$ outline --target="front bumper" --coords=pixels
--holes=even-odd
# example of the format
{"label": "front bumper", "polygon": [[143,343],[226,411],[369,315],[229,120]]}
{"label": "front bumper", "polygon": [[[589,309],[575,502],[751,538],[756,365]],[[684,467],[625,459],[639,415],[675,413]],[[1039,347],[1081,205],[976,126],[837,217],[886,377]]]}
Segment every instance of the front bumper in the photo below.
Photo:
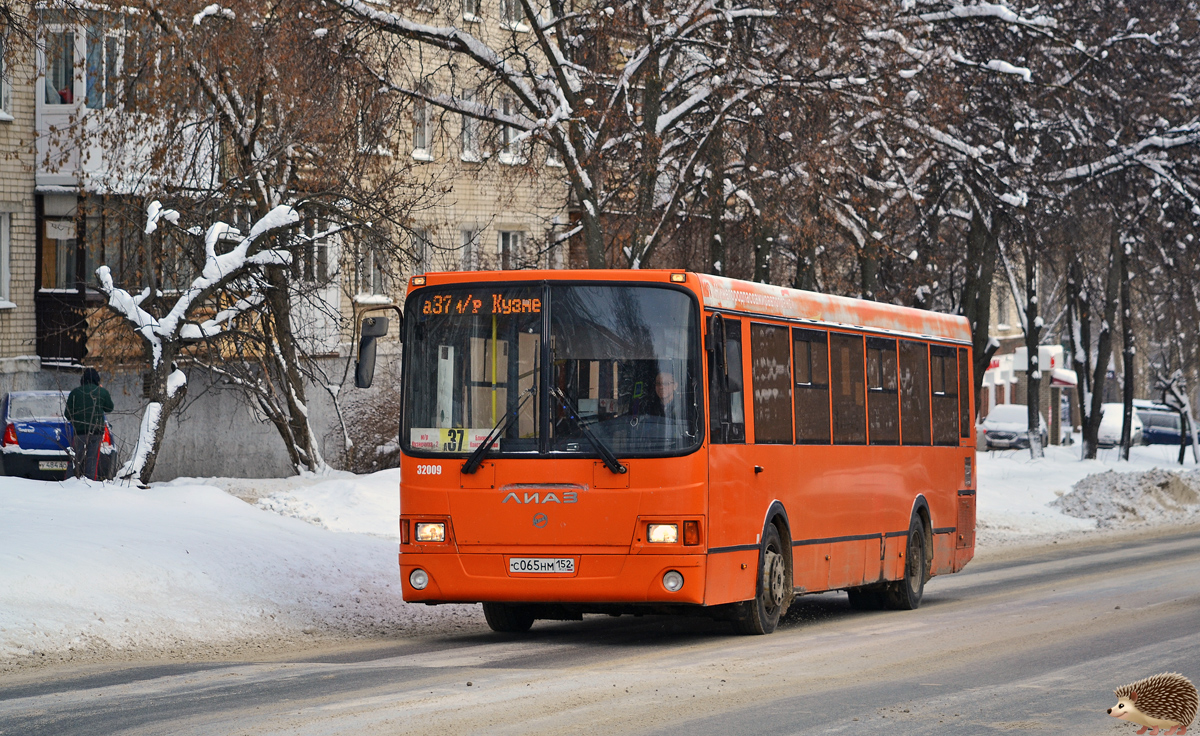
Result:
{"label": "front bumper", "polygon": [[[623,603],[703,604],[705,590],[706,556],[702,554],[689,555],[528,553],[514,551],[510,553],[401,553],[399,558],[404,600],[408,602],[447,603],[504,602],[539,603]],[[509,574],[508,557],[574,557],[576,570],[574,574]],[[683,574],[684,584],[679,591],[672,593],[663,588],[662,577],[670,569]],[[425,570],[431,579],[424,591],[411,587],[409,576],[416,567]]]}

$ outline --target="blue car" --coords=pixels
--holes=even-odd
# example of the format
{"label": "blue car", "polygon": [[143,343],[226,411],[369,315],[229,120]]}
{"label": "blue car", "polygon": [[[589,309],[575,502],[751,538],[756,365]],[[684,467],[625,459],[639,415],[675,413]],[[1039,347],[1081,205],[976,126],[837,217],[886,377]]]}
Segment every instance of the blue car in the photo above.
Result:
{"label": "blue car", "polygon": [[[74,462],[71,446],[74,435],[73,429],[63,416],[67,395],[66,391],[22,391],[8,393],[0,405],[0,475],[15,476],[43,480],[59,480],[74,476]],[[99,456],[99,478],[112,478],[116,456],[109,425],[106,420]]]}
{"label": "blue car", "polygon": [[1165,407],[1160,408],[1156,407],[1148,409],[1139,409],[1137,413],[1144,425],[1142,440],[1144,444],[1156,444],[1179,445],[1182,433],[1180,417],[1178,413]]}

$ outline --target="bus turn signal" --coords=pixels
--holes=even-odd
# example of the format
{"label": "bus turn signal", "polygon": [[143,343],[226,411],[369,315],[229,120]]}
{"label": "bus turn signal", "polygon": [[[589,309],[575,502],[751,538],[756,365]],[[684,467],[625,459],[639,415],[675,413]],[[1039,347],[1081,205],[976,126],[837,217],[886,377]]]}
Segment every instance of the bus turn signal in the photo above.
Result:
{"label": "bus turn signal", "polygon": [[694,546],[699,545],[700,541],[699,526],[699,522],[694,520],[683,521],[684,539],[684,546]]}

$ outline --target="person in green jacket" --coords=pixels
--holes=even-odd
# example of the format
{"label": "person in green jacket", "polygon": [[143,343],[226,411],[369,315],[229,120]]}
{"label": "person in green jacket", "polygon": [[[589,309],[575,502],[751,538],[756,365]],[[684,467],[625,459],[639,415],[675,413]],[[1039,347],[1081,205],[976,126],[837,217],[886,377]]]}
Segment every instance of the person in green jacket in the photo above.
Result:
{"label": "person in green jacket", "polygon": [[66,402],[65,417],[72,424],[74,431],[72,446],[74,453],[76,478],[85,475],[92,480],[100,480],[99,451],[105,427],[105,414],[114,411],[114,403],[108,391],[100,385],[100,374],[95,368],[86,368],[83,373],[80,386],[71,391]]}

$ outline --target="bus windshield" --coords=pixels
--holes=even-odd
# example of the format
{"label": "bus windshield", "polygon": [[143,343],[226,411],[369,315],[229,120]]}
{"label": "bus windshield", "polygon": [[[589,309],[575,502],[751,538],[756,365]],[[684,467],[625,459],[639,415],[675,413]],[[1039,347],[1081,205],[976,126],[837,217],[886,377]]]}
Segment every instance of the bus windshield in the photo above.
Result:
{"label": "bus windshield", "polygon": [[597,442],[621,457],[679,454],[698,448],[701,437],[699,321],[695,300],[685,291],[653,286],[538,283],[506,286],[474,285],[424,289],[411,297],[406,311],[404,444],[407,452],[468,454],[482,444],[494,429],[501,433],[488,455],[539,454],[601,455]]}

